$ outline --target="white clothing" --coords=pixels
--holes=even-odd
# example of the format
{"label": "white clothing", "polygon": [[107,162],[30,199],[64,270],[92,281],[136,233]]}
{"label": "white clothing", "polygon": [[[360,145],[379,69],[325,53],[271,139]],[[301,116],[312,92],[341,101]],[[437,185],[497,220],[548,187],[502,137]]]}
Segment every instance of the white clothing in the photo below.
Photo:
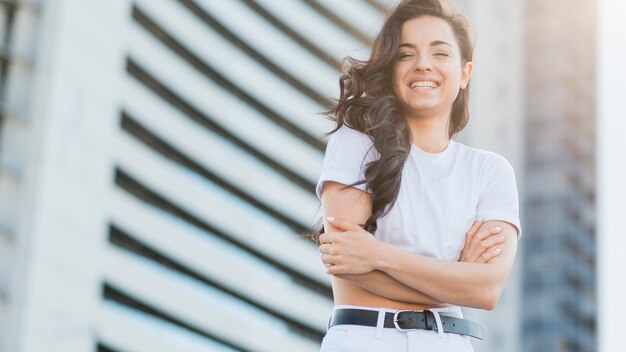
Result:
{"label": "white clothing", "polygon": [[[444,260],[458,260],[465,241],[465,235],[475,220],[483,217],[487,220],[499,220],[508,222],[515,226],[519,237],[522,232],[519,217],[518,195],[513,167],[505,158],[496,153],[467,146],[451,139],[445,151],[436,154],[425,152],[413,143],[403,171],[400,190],[397,202],[388,214],[378,220],[378,228],[374,235],[378,239],[401,247],[411,252]],[[343,124],[339,130],[330,136],[325,153],[322,170],[316,189],[317,196],[321,199],[322,183],[329,180],[348,185],[364,178],[365,168],[368,162],[378,159],[379,155],[368,136]],[[366,185],[362,184],[354,187],[368,192]]]}
{"label": "white clothing", "polygon": [[[465,241],[465,235],[475,220],[483,217],[487,220],[499,220],[508,222],[515,226],[519,237],[522,232],[519,217],[518,195],[513,167],[505,158],[496,153],[466,146],[451,139],[445,151],[435,154],[425,152],[413,143],[403,171],[399,195],[395,205],[388,214],[378,220],[378,227],[374,234],[377,239],[401,247],[410,252],[443,260],[458,261]],[[321,351],[338,351],[344,345],[346,351],[392,350],[403,351],[473,351],[467,336],[446,333],[445,339],[439,338],[436,332],[421,330],[403,333],[394,329],[385,329],[385,338],[381,340],[376,328],[351,325],[339,325],[331,328],[327,333]],[[344,125],[329,138],[324,158],[322,171],[315,189],[319,199],[324,181],[333,181],[348,185],[363,179],[366,165],[380,157],[369,136]],[[446,310],[456,312],[462,316],[461,308],[453,305]],[[355,187],[367,192],[366,183]],[[386,348],[393,345],[394,349]],[[382,310],[386,308],[371,308]]]}
{"label": "white clothing", "polygon": [[[470,342],[469,336],[452,333],[440,333],[436,331],[421,330],[401,331],[394,328],[384,328],[384,313],[389,312],[394,313],[394,309],[347,305],[336,305],[332,311],[342,308],[354,308],[379,311],[378,326],[346,325],[336,325],[329,328],[326,333],[322,342],[320,352],[346,351],[371,352],[420,352],[424,351],[435,352],[473,352],[474,350]],[[463,319],[461,312],[456,312],[455,307],[430,308],[437,318],[440,312],[445,312]]]}

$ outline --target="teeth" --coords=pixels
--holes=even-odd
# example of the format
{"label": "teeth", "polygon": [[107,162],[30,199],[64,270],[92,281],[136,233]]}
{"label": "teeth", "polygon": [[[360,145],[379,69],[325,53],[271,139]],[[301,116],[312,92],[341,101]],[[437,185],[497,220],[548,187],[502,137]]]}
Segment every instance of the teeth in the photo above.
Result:
{"label": "teeth", "polygon": [[417,81],[412,83],[411,82],[410,88],[421,87],[426,87],[435,88],[437,87],[437,83],[432,81]]}

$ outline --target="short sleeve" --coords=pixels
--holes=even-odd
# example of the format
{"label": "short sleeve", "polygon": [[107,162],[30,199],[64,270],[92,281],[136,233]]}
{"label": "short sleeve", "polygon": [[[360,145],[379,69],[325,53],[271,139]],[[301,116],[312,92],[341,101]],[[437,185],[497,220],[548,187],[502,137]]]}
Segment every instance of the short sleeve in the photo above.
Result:
{"label": "short sleeve", "polygon": [[496,220],[509,222],[516,227],[518,238],[521,238],[522,230],[519,215],[519,203],[516,179],[512,165],[502,156],[496,154],[485,171],[482,178],[482,192],[480,196],[477,208],[477,217],[487,220]]}
{"label": "short sleeve", "polygon": [[[325,181],[332,181],[347,185],[351,184],[364,179],[365,169],[368,163],[379,158],[379,156],[373,145],[373,143],[369,136],[343,124],[337,131],[330,135],[326,148],[321,173],[316,188],[316,195],[321,201],[321,196],[322,186]],[[367,192],[365,183],[352,186]]]}

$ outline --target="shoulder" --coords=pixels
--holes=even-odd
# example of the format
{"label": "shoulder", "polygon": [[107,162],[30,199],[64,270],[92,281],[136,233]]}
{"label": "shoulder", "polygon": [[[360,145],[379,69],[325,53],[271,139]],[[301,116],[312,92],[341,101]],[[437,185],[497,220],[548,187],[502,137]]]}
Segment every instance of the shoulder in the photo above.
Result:
{"label": "shoulder", "polygon": [[477,176],[477,180],[482,187],[502,179],[510,179],[514,180],[516,178],[514,169],[511,163],[505,157],[498,153],[483,149],[468,146],[461,144],[459,148],[461,155],[462,170],[468,173],[471,173]]}
{"label": "shoulder", "polygon": [[463,159],[475,164],[484,170],[492,170],[500,168],[508,168],[513,169],[511,163],[503,156],[495,152],[470,146],[457,142],[459,145],[459,151]]}
{"label": "shoulder", "polygon": [[[369,163],[377,159],[379,156],[373,145],[373,142],[368,135],[353,129],[344,124],[330,135],[327,144],[322,167],[321,174],[316,187],[316,193],[321,200],[322,184],[326,181],[333,181],[347,185],[351,185],[364,179],[365,169]],[[366,190],[365,184],[362,184],[353,186],[362,190]]]}
{"label": "shoulder", "polygon": [[337,152],[346,153],[353,155],[356,154],[362,156],[369,155],[367,156],[375,158],[377,155],[372,139],[366,134],[360,131],[354,129],[345,124],[329,136],[327,148],[327,152],[332,150]]}
{"label": "shoulder", "polygon": [[334,139],[347,140],[351,142],[355,142],[366,145],[372,145],[373,143],[370,137],[366,134],[351,127],[347,125],[343,124],[340,128],[330,135],[329,142]]}

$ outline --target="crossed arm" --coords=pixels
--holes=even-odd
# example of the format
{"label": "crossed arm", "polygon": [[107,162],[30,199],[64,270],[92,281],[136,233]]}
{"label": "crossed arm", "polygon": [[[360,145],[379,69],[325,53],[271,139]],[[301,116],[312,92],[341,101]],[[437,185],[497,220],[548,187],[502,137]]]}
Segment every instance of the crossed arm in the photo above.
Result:
{"label": "crossed arm", "polygon": [[430,296],[403,283],[395,279],[383,271],[378,270],[374,270],[364,274],[340,274],[334,275],[340,278],[346,279],[359,286],[377,295],[382,296],[397,301],[423,305],[434,306],[444,305],[443,303]]}
{"label": "crossed arm", "polygon": [[[346,273],[348,264],[337,263],[329,268],[329,272],[338,277],[349,280],[355,284],[373,293],[393,300],[426,305],[439,305],[445,302],[463,306],[492,310],[496,305],[512,267],[517,247],[516,230],[511,224],[501,221],[487,221],[481,226],[490,228],[498,224],[502,229],[501,234],[508,238],[501,246],[501,254],[486,263],[458,262],[441,260],[414,254],[387,243],[376,241],[376,249],[370,256],[372,270],[363,274]],[[343,229],[335,228],[342,220],[356,224],[364,223],[371,213],[371,200],[368,194],[355,188],[343,189],[345,185],[326,181],[322,195],[322,204],[325,216],[332,215],[340,221],[332,224],[325,219],[324,224],[328,236],[337,236],[331,241],[341,246],[350,244],[336,234]]]}

